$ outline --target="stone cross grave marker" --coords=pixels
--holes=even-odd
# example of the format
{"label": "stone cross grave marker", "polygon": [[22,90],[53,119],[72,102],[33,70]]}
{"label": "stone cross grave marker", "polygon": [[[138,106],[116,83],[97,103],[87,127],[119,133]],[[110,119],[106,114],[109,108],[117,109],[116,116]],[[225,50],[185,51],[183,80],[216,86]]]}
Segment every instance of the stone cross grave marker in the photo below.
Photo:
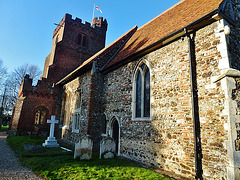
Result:
{"label": "stone cross grave marker", "polygon": [[116,145],[113,138],[109,137],[107,137],[103,139],[102,140],[100,143],[100,160],[102,157],[106,159],[110,158],[113,158],[115,153]]}
{"label": "stone cross grave marker", "polygon": [[46,139],[44,144],[43,142],[43,146],[46,147],[59,147],[59,145],[56,140],[54,136],[54,132],[55,124],[59,122],[58,120],[55,120],[55,115],[52,115],[51,118],[51,120],[47,120],[47,123],[51,123],[50,128],[50,134],[48,138],[47,137],[47,141]]}

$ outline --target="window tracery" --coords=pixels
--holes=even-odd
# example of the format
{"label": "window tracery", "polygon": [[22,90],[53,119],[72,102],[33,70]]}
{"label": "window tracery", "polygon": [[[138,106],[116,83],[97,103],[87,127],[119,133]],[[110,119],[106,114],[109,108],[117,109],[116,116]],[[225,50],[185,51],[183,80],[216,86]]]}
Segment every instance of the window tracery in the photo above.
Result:
{"label": "window tracery", "polygon": [[146,63],[142,62],[141,62],[136,69],[134,76],[133,89],[133,119],[150,119],[150,72],[149,68]]}

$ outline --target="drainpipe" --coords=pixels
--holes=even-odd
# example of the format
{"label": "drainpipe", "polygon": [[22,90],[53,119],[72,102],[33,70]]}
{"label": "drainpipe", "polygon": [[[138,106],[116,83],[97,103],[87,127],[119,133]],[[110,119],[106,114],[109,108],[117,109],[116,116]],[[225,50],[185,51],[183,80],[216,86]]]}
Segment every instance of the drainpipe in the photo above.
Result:
{"label": "drainpipe", "polygon": [[203,179],[202,174],[203,174],[202,165],[202,154],[201,141],[200,126],[199,113],[198,98],[197,79],[196,65],[195,46],[195,37],[196,33],[194,31],[191,35],[185,27],[184,29],[185,33],[188,38],[189,49],[190,69],[191,88],[192,100],[192,110],[193,126],[194,130],[193,131],[194,135],[194,139],[195,159],[195,168],[196,174],[195,179],[200,180],[198,179],[202,180]]}

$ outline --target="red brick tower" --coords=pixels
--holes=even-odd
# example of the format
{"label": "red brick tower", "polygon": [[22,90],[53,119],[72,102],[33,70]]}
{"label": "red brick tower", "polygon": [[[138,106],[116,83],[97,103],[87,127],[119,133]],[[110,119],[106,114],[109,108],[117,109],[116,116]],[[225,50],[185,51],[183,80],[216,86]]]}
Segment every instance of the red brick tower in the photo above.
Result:
{"label": "red brick tower", "polygon": [[53,41],[51,53],[47,57],[45,61],[44,71],[42,77],[47,78],[48,82],[55,83],[65,76],[81,64],[87,59],[103,48],[105,47],[105,43],[107,27],[107,23],[106,18],[104,21],[102,17],[98,19],[94,18],[92,25],[86,21],[84,25],[81,19],[75,18],[77,19],[73,20],[71,14],[66,14],[59,24],[55,30],[53,34]]}
{"label": "red brick tower", "polygon": [[33,125],[37,125],[43,129],[48,126],[46,122],[50,117],[52,115],[58,115],[59,108],[60,104],[59,99],[61,99],[61,89],[58,87],[54,87],[54,84],[64,77],[105,46],[106,33],[107,29],[107,21],[102,18],[93,18],[92,25],[88,22],[82,23],[82,20],[77,18],[73,20],[71,14],[66,14],[57,26],[53,34],[53,41],[51,53],[46,57],[43,75],[36,86],[32,86],[32,81],[27,74],[24,78],[20,86],[18,99],[14,107],[11,126],[12,130],[16,130],[20,133],[23,132],[30,131]]}

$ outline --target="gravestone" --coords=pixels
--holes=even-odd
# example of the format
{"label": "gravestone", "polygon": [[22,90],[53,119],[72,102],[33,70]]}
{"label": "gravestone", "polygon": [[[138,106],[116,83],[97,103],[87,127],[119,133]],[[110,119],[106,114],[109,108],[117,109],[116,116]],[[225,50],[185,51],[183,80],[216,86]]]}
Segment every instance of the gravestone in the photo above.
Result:
{"label": "gravestone", "polygon": [[92,157],[92,151],[93,143],[91,139],[89,138],[91,137],[86,136],[82,138],[81,138],[79,142],[75,144],[74,160],[75,159],[79,157],[80,157],[80,160],[90,160]]}
{"label": "gravestone", "polygon": [[59,145],[56,140],[54,136],[54,132],[55,124],[58,123],[58,120],[55,120],[55,116],[53,114],[51,117],[51,120],[47,120],[47,123],[51,123],[50,128],[50,134],[48,138],[47,137],[47,141],[46,139],[44,144],[43,142],[43,146],[46,147],[59,147]]}
{"label": "gravestone", "polygon": [[113,158],[115,153],[116,147],[116,145],[114,139],[110,137],[105,137],[100,143],[100,158],[102,158],[102,157],[106,159],[111,158]]}
{"label": "gravestone", "polygon": [[80,141],[77,143],[75,143],[75,148],[74,155],[74,159],[75,159],[81,156],[80,145],[81,144]]}
{"label": "gravestone", "polygon": [[42,152],[44,149],[41,145],[29,144],[23,144],[24,149],[27,151]]}

